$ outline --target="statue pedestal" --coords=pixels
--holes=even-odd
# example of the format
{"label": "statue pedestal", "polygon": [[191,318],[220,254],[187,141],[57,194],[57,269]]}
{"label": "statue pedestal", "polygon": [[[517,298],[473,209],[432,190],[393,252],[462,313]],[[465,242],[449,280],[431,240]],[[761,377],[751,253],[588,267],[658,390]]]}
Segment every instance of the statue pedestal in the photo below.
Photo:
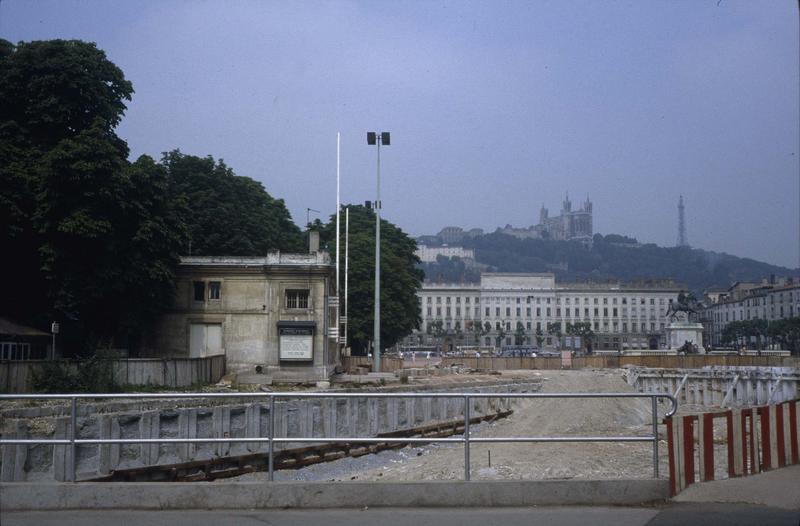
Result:
{"label": "statue pedestal", "polygon": [[666,334],[667,344],[671,350],[677,350],[684,346],[685,343],[688,342],[696,346],[699,353],[705,354],[705,350],[703,346],[703,325],[699,323],[695,323],[686,321],[672,321],[666,328]]}

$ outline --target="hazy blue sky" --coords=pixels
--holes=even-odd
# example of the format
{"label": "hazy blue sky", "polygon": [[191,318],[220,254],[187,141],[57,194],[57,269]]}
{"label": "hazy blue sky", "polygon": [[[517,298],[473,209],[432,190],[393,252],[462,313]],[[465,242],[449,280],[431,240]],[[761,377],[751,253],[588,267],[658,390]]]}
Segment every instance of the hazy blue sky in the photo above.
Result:
{"label": "hazy blue sky", "polygon": [[365,131],[391,131],[392,145],[382,150],[384,216],[412,234],[434,233],[447,224],[487,229],[535,224],[542,203],[555,215],[567,190],[575,205],[588,194],[594,202],[595,231],[633,235],[643,241],[673,246],[677,236],[677,204],[679,193],[685,197],[689,242],[694,246],[797,267],[800,248],[800,142],[798,8],[797,1],[497,1],[470,2],[336,1],[205,1],[70,1],[0,0],[0,37],[13,41],[70,37],[96,42],[133,82],[136,93],[119,130],[135,157],[179,148],[186,153],[222,157],[237,173],[261,180],[272,195],[284,198],[296,222],[304,223],[307,206],[329,214],[335,211],[335,132],[342,133],[342,201],[361,202],[375,197],[375,147],[366,146]]}

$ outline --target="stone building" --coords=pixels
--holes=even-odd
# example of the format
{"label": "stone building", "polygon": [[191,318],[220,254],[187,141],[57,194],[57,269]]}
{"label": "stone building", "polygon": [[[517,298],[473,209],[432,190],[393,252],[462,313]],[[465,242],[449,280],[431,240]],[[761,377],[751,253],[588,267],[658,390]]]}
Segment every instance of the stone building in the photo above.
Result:
{"label": "stone building", "polygon": [[768,322],[800,316],[800,280],[791,277],[781,278],[772,277],[757,282],[736,282],[724,292],[714,291],[705,295],[705,306],[699,315],[704,326],[705,338],[713,348],[723,346],[722,334],[728,324],[735,321],[762,319]]}
{"label": "stone building", "polygon": [[462,259],[474,259],[474,249],[469,248],[465,248],[461,246],[450,246],[446,245],[440,246],[430,246],[423,244],[418,244],[417,250],[415,252],[421,262],[436,262],[438,256],[451,257],[457,257]]}
{"label": "stone building", "polygon": [[174,305],[160,318],[140,356],[178,356],[199,357],[225,353],[228,372],[240,373],[262,373],[270,376],[276,381],[318,381],[328,379],[339,361],[335,331],[329,329],[329,324],[335,328],[335,309],[331,308],[329,298],[336,295],[334,269],[327,252],[313,252],[309,254],[286,254],[271,252],[265,257],[182,257],[178,272]]}
{"label": "stone building", "polygon": [[516,228],[508,224],[502,228],[498,228],[497,232],[523,239],[534,239],[543,238],[559,240],[579,241],[587,245],[591,245],[593,236],[593,206],[591,201],[587,198],[579,210],[572,210],[572,203],[567,195],[562,204],[561,214],[551,217],[547,208],[541,207],[539,217],[539,223],[525,228]]}
{"label": "stone building", "polygon": [[[668,308],[671,302],[676,301],[681,288],[670,280],[652,280],[636,282],[582,283],[557,283],[552,273],[483,273],[479,284],[453,284],[425,283],[419,293],[422,319],[420,330],[409,338],[405,344],[432,344],[437,338],[453,344],[496,346],[498,336],[502,335],[501,347],[515,345],[517,329],[521,326],[525,345],[539,347],[536,338],[538,330],[543,338],[541,347],[552,348],[562,343],[547,329],[557,322],[565,335],[568,323],[589,322],[594,334],[593,343],[594,349],[650,349],[663,347]],[[474,330],[475,324],[484,325],[489,322],[491,332],[477,336]],[[443,336],[435,337],[428,328],[440,323]],[[568,347],[571,340],[563,339]]]}
{"label": "stone building", "polygon": [[540,222],[533,228],[539,233],[539,237],[546,237],[557,240],[576,240],[591,243],[593,234],[592,203],[588,197],[579,210],[573,210],[568,194],[562,204],[562,209],[560,215],[550,218],[548,210],[543,205],[540,211]]}

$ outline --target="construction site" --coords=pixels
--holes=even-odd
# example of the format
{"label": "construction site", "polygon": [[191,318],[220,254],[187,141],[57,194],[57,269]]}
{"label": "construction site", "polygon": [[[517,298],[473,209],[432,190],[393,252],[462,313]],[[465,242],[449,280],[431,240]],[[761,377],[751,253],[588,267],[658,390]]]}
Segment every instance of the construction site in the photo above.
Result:
{"label": "construction site", "polygon": [[[675,479],[688,464],[697,480],[720,479],[770,468],[797,462],[798,431],[796,413],[800,375],[788,358],[759,358],[781,362],[777,365],[712,365],[700,368],[624,366],[618,368],[568,367],[545,369],[504,369],[485,367],[484,359],[432,360],[389,372],[344,375],[329,389],[241,384],[230,378],[199,394],[179,393],[69,397],[40,400],[2,400],[2,482],[91,481],[97,482],[304,481],[560,480]],[[697,440],[696,463],[676,453],[671,423],[687,417],[696,424],[679,438]],[[773,438],[757,431],[750,407],[779,409],[771,425]],[[732,418],[737,418],[751,444],[744,458],[729,455],[733,440],[741,450],[741,437],[731,432]],[[353,363],[351,373],[365,373],[363,364]],[[573,398],[577,392],[611,397]],[[512,365],[498,360],[493,365]]]}

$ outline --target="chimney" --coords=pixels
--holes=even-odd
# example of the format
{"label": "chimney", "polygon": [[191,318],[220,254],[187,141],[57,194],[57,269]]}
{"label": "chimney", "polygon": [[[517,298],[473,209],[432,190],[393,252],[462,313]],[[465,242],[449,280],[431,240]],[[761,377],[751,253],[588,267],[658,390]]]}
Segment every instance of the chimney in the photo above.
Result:
{"label": "chimney", "polygon": [[319,252],[319,244],[320,240],[319,236],[319,232],[315,230],[309,230],[309,253],[312,254]]}

